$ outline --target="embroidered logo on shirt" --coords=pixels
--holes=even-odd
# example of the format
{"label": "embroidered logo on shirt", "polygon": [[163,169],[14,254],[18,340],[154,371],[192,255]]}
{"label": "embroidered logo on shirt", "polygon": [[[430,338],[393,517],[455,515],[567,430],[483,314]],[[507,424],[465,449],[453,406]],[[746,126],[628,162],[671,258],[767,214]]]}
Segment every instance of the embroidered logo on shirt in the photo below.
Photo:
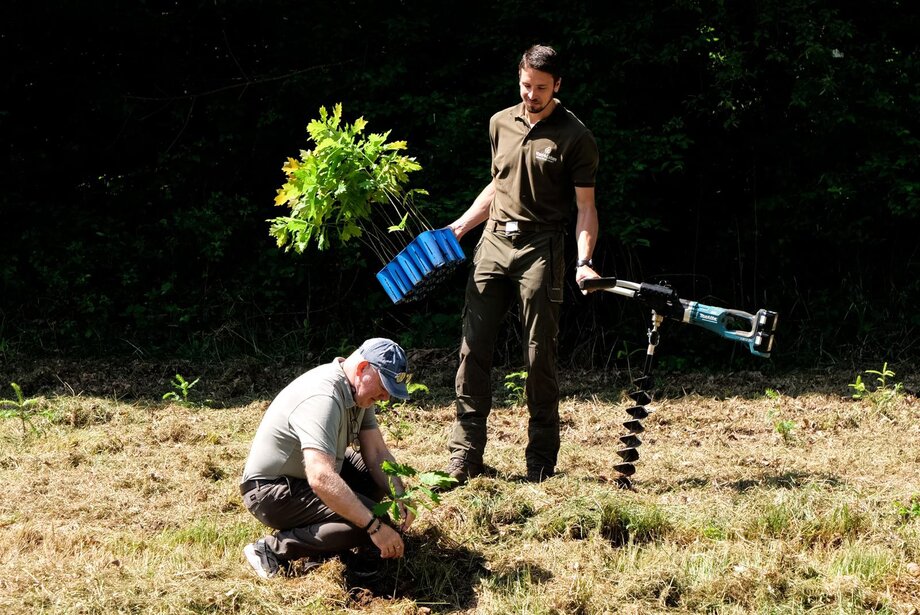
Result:
{"label": "embroidered logo on shirt", "polygon": [[536,159],[540,161],[553,163],[557,161],[556,157],[551,155],[550,152],[552,152],[552,147],[547,147],[541,151],[537,151],[535,154]]}

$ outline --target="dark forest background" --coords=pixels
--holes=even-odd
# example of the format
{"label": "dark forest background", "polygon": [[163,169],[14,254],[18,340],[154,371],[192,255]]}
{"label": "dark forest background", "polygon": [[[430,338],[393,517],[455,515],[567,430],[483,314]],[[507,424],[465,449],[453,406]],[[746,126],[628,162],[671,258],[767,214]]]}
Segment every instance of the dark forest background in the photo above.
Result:
{"label": "dark forest background", "polygon": [[[465,267],[425,301],[394,307],[373,276],[382,264],[360,247],[285,254],[268,235],[268,219],[284,212],[272,205],[284,160],[307,146],[305,124],[339,101],[349,122],[363,115],[373,132],[390,131],[424,167],[410,183],[431,193],[420,204],[431,223],[444,226],[464,210],[489,179],[489,115],[517,102],[516,65],[522,51],[536,41],[556,46],[568,59],[559,98],[595,133],[602,154],[596,194],[603,231],[594,258],[600,272],[635,281],[669,281],[685,299],[753,312],[764,306],[780,313],[777,347],[769,363],[701,329],[666,322],[658,355],[673,367],[797,366],[915,360],[918,355],[920,171],[920,18],[913,2],[805,0],[460,3],[242,1],[14,2],[5,3],[0,28],[0,142],[3,146],[0,204],[0,360],[28,357],[290,357],[348,348],[369,335],[390,335],[412,348],[454,348],[459,341]],[[609,294],[581,297],[570,278],[561,336],[563,358],[570,365],[602,367],[644,351],[647,311],[636,303]],[[498,351],[518,362],[518,338],[511,326]],[[480,233],[474,231],[462,242],[469,256]]]}

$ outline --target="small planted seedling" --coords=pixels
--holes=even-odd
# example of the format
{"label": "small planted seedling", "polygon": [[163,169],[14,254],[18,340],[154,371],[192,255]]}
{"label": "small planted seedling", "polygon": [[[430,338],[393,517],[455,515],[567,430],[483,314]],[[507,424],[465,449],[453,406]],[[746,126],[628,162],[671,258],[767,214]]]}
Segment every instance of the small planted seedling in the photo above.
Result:
{"label": "small planted seedling", "polygon": [[853,400],[866,400],[870,402],[879,410],[883,410],[891,403],[903,395],[903,384],[899,382],[892,384],[889,379],[895,377],[895,372],[890,369],[886,361],[881,370],[864,370],[865,374],[874,375],[876,383],[874,390],[862,379],[861,375],[856,375],[856,380],[847,386],[853,390],[852,396]]}
{"label": "small planted seedling", "polygon": [[[397,446],[407,436],[412,433],[412,423],[404,419],[401,412],[408,402],[399,400],[376,401],[378,422],[382,422]],[[426,384],[409,382],[406,388],[413,399],[418,394],[426,394],[430,391]]]}
{"label": "small planted seedling", "polygon": [[520,371],[510,373],[505,376],[505,380],[504,387],[509,394],[505,401],[508,405],[515,406],[519,406],[523,405],[526,399],[526,383],[528,375],[528,371]]}
{"label": "small planted seedling", "polygon": [[905,523],[915,519],[920,519],[920,495],[914,495],[907,504],[897,501],[894,503],[897,514],[901,521]]}
{"label": "small planted seedling", "polygon": [[794,440],[793,433],[797,427],[797,424],[792,420],[778,417],[774,409],[768,412],[768,418],[771,422],[775,431],[782,437],[784,443],[788,444]]}
{"label": "small planted seedling", "polygon": [[32,422],[32,420],[37,411],[38,403],[38,399],[26,399],[23,394],[21,388],[16,382],[11,383],[17,399],[6,399],[0,400],[0,417],[5,418],[17,418],[21,421],[23,436],[27,435],[27,430],[38,431]]}
{"label": "small planted seedling", "polygon": [[797,424],[793,420],[787,419],[777,418],[776,413],[776,409],[779,409],[781,405],[781,394],[774,389],[768,388],[765,391],[765,396],[774,402],[775,410],[770,410],[768,416],[772,423],[775,430],[782,438],[784,443],[788,444],[793,441],[793,431],[797,428]]}
{"label": "small planted seedling", "polygon": [[195,380],[190,382],[185,379],[182,375],[177,373],[171,383],[174,389],[164,394],[162,399],[175,401],[182,405],[187,406],[192,405],[189,396],[190,390],[199,382],[200,378],[196,378]]}
{"label": "small planted seedling", "polygon": [[793,432],[797,426],[795,422],[791,420],[786,419],[782,420],[778,420],[774,422],[774,428],[781,436],[784,442],[789,444],[793,439]]}
{"label": "small planted seedling", "polygon": [[[449,488],[456,483],[456,479],[441,471],[427,472],[420,473],[414,468],[408,465],[389,461],[384,461],[380,467],[388,477],[389,492],[387,497],[373,508],[373,513],[377,516],[388,515],[395,522],[399,522],[402,518],[400,505],[417,516],[417,509],[419,505],[430,509],[441,503],[438,491]],[[397,494],[392,477],[399,477],[404,487],[403,493]]]}

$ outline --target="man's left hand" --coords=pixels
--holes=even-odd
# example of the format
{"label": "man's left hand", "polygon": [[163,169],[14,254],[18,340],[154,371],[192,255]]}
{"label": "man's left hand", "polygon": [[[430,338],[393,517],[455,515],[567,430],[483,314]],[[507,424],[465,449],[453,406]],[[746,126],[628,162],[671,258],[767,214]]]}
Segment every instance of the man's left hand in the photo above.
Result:
{"label": "man's left hand", "polygon": [[[582,280],[602,277],[588,265],[584,265],[580,267],[577,267],[575,272],[576,282],[577,286]],[[590,292],[594,292],[595,288],[591,290],[581,290],[582,294],[586,295]]]}

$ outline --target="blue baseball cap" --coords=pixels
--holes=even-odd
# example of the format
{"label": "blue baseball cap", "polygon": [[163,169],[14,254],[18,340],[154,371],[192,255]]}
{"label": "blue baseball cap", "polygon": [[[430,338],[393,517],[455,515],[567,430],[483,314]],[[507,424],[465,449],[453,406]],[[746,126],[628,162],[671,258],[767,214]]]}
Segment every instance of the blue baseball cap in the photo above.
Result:
{"label": "blue baseball cap", "polygon": [[378,370],[383,385],[391,396],[404,400],[409,398],[407,385],[412,375],[408,371],[408,364],[405,352],[398,344],[388,338],[372,338],[365,341],[359,349],[359,354]]}

